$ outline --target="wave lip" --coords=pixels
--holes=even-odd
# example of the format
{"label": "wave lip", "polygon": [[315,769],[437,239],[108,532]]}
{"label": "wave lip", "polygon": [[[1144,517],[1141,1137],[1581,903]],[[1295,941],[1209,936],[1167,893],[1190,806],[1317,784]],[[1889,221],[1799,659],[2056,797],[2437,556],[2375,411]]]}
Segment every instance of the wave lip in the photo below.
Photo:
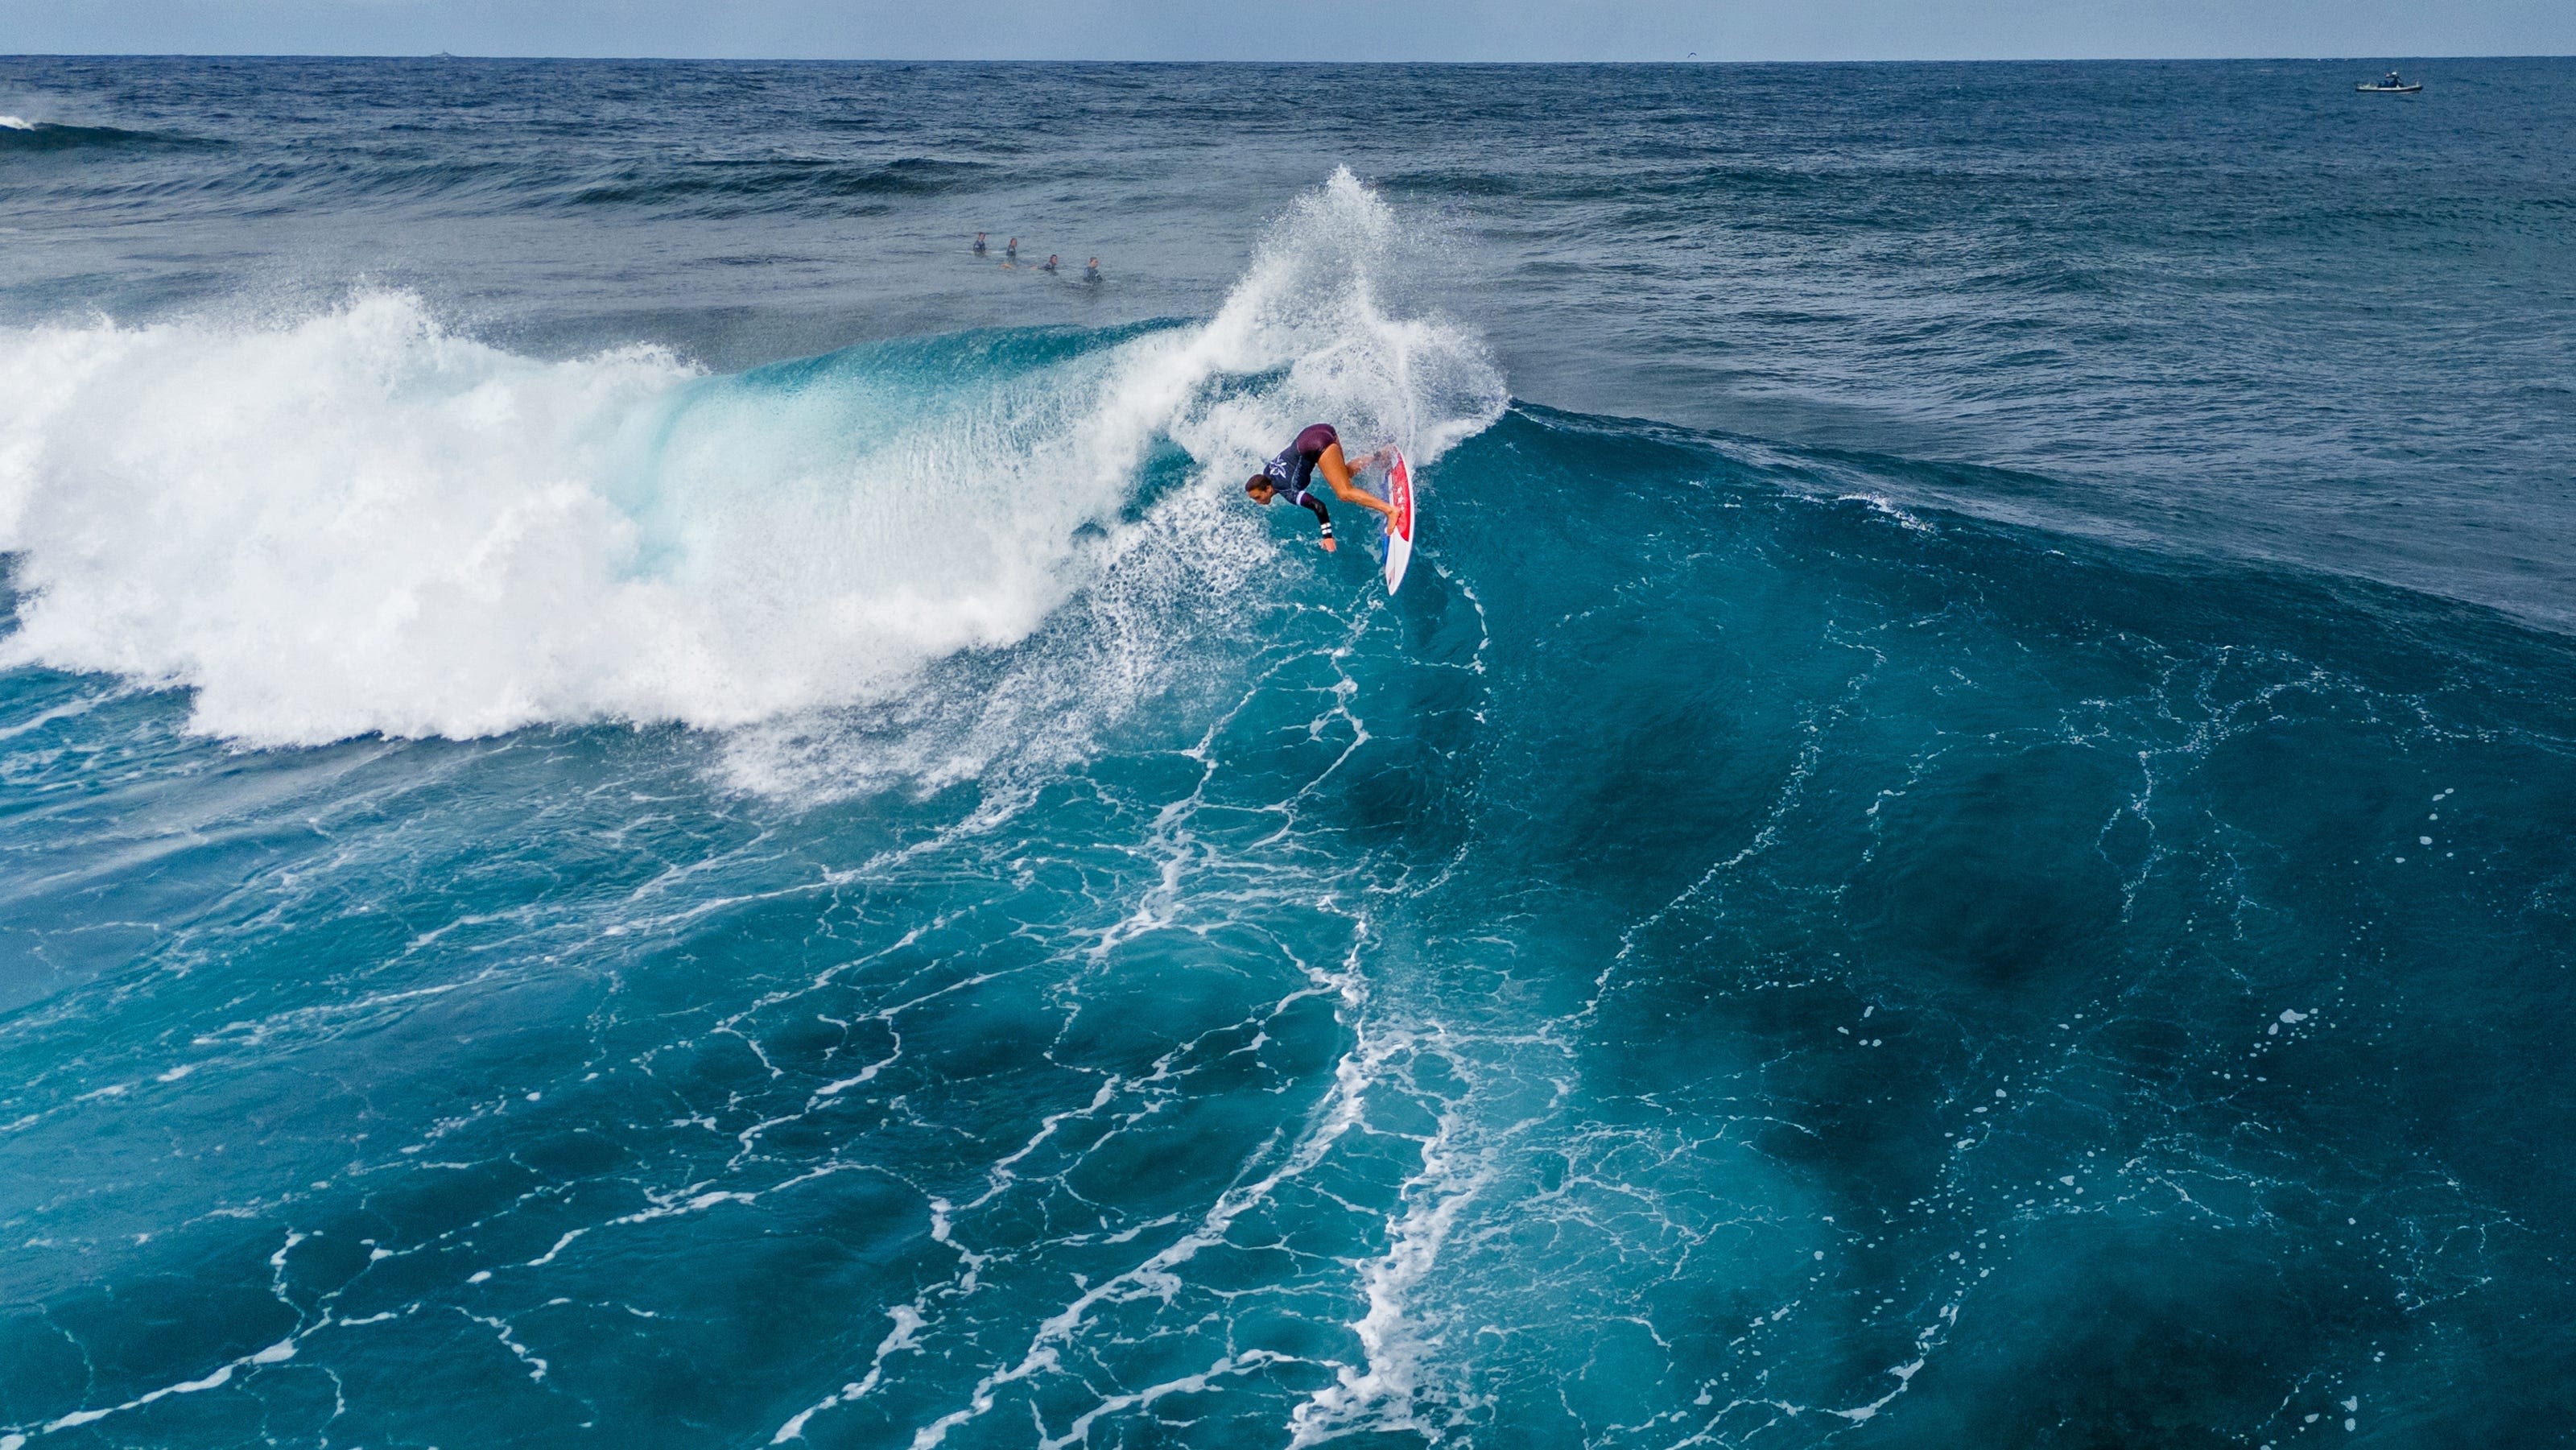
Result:
{"label": "wave lip", "polygon": [[102,149],[180,148],[216,146],[226,144],[217,140],[103,126],[82,126],[41,121],[14,115],[0,115],[0,155]]}

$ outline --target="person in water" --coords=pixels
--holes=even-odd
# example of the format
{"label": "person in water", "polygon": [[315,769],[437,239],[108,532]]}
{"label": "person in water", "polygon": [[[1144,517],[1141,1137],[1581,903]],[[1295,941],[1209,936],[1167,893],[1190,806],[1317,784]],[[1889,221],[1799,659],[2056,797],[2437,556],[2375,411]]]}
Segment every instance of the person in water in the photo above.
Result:
{"label": "person in water", "polygon": [[1088,283],[1099,283],[1102,279],[1096,255],[1088,261],[1082,281]]}
{"label": "person in water", "polygon": [[1266,506],[1279,497],[1312,512],[1321,524],[1323,548],[1329,552],[1336,548],[1333,525],[1326,505],[1307,488],[1314,473],[1320,470],[1334,495],[1343,501],[1358,504],[1386,516],[1390,529],[1396,516],[1393,507],[1352,482],[1353,468],[1364,469],[1383,459],[1391,449],[1376,450],[1353,465],[1346,460],[1335,428],[1319,422],[1302,430],[1291,444],[1246,481],[1246,492],[1257,505]]}
{"label": "person in water", "polygon": [[1059,259],[1055,254],[1050,254],[1040,270],[1052,275],[1058,271]]}
{"label": "person in water", "polygon": [[1018,239],[1013,236],[1006,245],[1006,258],[1016,261]]}
{"label": "person in water", "polygon": [[985,232],[978,232],[972,248],[972,254],[979,256],[986,255],[988,251]]}

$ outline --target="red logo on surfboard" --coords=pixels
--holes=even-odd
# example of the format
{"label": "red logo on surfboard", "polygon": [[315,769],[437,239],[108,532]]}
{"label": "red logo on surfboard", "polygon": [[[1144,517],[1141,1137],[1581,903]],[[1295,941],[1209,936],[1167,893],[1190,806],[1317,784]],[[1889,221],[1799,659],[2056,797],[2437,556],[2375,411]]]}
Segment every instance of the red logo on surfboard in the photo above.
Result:
{"label": "red logo on surfboard", "polygon": [[1387,476],[1388,500],[1395,512],[1388,522],[1385,543],[1384,579],[1390,595],[1398,589],[1408,566],[1415,529],[1415,505],[1408,464],[1400,452],[1395,452]]}

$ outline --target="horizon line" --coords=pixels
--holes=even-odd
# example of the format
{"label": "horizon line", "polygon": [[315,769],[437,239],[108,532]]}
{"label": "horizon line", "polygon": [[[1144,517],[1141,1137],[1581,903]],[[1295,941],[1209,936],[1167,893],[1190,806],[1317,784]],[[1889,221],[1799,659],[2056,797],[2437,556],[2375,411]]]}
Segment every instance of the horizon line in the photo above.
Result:
{"label": "horizon line", "polygon": [[2128,64],[2540,60],[2572,60],[2576,54],[2549,52],[2285,55],[2082,55],[2015,57],[1912,57],[1740,59],[1706,58],[1599,60],[1513,59],[1469,60],[1299,60],[970,57],[767,56],[622,54],[518,54],[394,51],[369,52],[161,51],[31,51],[0,53],[0,62],[26,60],[188,60],[606,62],[702,63],[760,65],[833,65],[1198,66],[1378,68],[1433,66],[1476,67],[1547,66],[1585,68],[1642,67]]}

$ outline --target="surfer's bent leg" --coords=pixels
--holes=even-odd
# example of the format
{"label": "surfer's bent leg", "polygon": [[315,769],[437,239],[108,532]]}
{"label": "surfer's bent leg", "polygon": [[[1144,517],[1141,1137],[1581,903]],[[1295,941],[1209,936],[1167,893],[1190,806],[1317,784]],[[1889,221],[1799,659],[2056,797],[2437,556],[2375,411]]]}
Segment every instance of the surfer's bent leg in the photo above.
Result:
{"label": "surfer's bent leg", "polygon": [[1352,482],[1351,470],[1345,460],[1341,445],[1337,440],[1325,448],[1318,459],[1318,468],[1336,496],[1348,502],[1359,504],[1382,514],[1392,520],[1396,514],[1393,507]]}

